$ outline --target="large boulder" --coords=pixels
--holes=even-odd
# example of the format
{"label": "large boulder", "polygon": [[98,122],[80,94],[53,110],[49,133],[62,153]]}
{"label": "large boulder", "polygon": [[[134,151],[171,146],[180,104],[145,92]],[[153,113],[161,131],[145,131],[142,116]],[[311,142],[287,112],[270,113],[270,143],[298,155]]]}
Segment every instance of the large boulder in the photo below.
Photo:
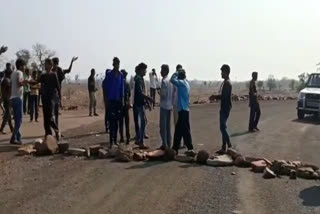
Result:
{"label": "large boulder", "polygon": [[72,147],[68,149],[66,153],[69,155],[78,156],[86,156],[86,150],[81,148],[72,148]]}
{"label": "large boulder", "polygon": [[267,164],[265,160],[258,160],[260,161],[255,161],[251,163],[252,169],[253,172],[258,173],[263,173],[265,169],[267,166]]}
{"label": "large boulder", "polygon": [[176,151],[175,150],[171,148],[167,148],[165,151],[164,160],[167,161],[172,161],[174,160],[176,155]]}
{"label": "large boulder", "polygon": [[117,151],[115,156],[115,160],[121,162],[130,162],[133,158],[133,154],[132,150],[118,149],[118,151]]}
{"label": "large boulder", "polygon": [[217,155],[219,156],[214,156],[214,157],[207,160],[207,165],[218,167],[228,166],[232,166],[234,163],[232,158],[228,155]]}
{"label": "large boulder", "polygon": [[204,150],[200,150],[202,151],[199,151],[196,157],[196,162],[199,164],[206,164],[208,159],[209,159],[209,155],[210,156],[208,152]]}
{"label": "large boulder", "polygon": [[91,145],[93,146],[89,146],[90,155],[93,156],[98,156],[99,154],[99,149],[103,148],[100,146],[102,145]]}
{"label": "large boulder", "polygon": [[56,139],[51,135],[47,135],[44,141],[44,142],[39,141],[35,143],[35,147],[34,148],[36,151],[36,155],[51,155],[55,154],[58,150],[58,145]]}

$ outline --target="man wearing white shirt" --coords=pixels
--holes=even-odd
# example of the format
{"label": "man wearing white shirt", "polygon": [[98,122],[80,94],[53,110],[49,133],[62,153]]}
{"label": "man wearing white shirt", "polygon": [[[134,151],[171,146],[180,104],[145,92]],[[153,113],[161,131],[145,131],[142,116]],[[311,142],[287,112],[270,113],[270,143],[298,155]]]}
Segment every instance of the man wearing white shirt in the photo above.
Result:
{"label": "man wearing white shirt", "polygon": [[162,65],[161,68],[161,75],[163,78],[161,82],[160,97],[160,133],[162,141],[162,145],[160,148],[164,150],[164,149],[171,148],[171,143],[172,139],[171,132],[171,113],[173,105],[172,104],[172,96],[173,86],[168,76],[169,72],[169,66],[167,65]]}
{"label": "man wearing white shirt", "polygon": [[22,59],[18,58],[16,62],[16,66],[17,70],[12,73],[11,76],[11,102],[13,110],[14,117],[14,121],[15,123],[14,128],[10,142],[12,144],[22,144],[21,140],[21,136],[20,129],[22,123],[23,109],[23,86],[25,85],[25,81],[23,79],[23,73],[25,69],[25,63]]}
{"label": "man wearing white shirt", "polygon": [[150,95],[151,97],[154,101],[152,105],[154,109],[155,103],[155,101],[156,91],[158,87],[157,88],[158,83],[158,79],[155,69],[152,69],[152,71],[149,75],[150,81]]}

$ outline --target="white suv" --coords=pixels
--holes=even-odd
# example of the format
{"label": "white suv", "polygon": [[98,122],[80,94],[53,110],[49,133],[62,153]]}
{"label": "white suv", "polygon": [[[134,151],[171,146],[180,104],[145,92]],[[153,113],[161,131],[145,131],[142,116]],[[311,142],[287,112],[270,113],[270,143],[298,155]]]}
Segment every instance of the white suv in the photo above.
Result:
{"label": "white suv", "polygon": [[314,73],[309,76],[309,77],[304,89],[299,92],[297,107],[297,115],[299,119],[304,119],[305,114],[310,114],[319,115],[320,109],[320,73]]}

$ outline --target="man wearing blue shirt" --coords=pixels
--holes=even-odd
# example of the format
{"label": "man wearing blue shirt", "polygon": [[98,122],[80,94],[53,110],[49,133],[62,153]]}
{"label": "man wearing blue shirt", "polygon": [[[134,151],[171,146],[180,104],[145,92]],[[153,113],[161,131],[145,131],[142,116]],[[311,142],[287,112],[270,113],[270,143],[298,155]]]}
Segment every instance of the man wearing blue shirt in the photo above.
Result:
{"label": "man wearing blue shirt", "polygon": [[188,150],[185,155],[191,156],[195,156],[195,152],[193,150],[192,140],[189,119],[189,99],[190,87],[188,82],[186,79],[186,74],[184,70],[180,68],[180,70],[172,75],[170,82],[177,87],[177,91],[178,107],[178,120],[175,129],[173,147],[177,154],[180,147],[181,139],[183,137],[184,142],[188,149]]}
{"label": "man wearing blue shirt", "polygon": [[110,149],[113,145],[113,144],[117,145],[117,139],[118,123],[120,118],[122,105],[122,102],[124,94],[124,81],[123,74],[119,71],[120,65],[120,61],[116,56],[113,60],[113,70],[108,71],[106,74],[106,78],[104,82],[103,87],[104,93],[106,97],[104,98],[107,100],[108,110],[108,119],[110,126],[110,132],[109,136],[110,142]]}

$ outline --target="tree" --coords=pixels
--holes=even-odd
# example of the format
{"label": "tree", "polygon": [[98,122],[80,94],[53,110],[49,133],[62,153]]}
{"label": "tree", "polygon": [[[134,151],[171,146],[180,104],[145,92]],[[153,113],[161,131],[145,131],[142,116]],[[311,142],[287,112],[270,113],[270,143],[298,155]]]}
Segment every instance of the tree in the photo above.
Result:
{"label": "tree", "polygon": [[39,65],[37,66],[41,68],[40,69],[44,70],[44,62],[46,58],[50,58],[54,56],[55,55],[55,51],[49,49],[48,50],[46,46],[42,44],[36,43],[36,44],[32,46],[33,54],[35,58],[36,63]]}
{"label": "tree", "polygon": [[269,89],[269,91],[274,90],[272,89],[276,88],[276,81],[273,75],[269,75],[268,79],[267,80],[267,85]]}
{"label": "tree", "polygon": [[263,81],[262,81],[258,81],[257,85],[259,89],[260,91],[262,87],[263,87],[264,83]]}
{"label": "tree", "polygon": [[31,54],[29,50],[27,49],[20,49],[20,50],[16,52],[17,59],[18,58],[19,58],[23,59],[26,64],[27,65],[28,65],[31,58]]}
{"label": "tree", "polygon": [[292,79],[289,84],[290,90],[293,91],[295,90],[295,86],[296,82],[294,79]]}

